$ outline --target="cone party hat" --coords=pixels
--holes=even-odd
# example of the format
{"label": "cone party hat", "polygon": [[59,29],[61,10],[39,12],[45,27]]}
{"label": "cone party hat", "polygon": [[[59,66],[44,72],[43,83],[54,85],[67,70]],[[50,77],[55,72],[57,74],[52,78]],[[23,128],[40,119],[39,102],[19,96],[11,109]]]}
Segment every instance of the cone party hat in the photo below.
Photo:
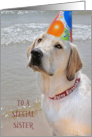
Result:
{"label": "cone party hat", "polygon": [[51,24],[47,31],[47,33],[53,35],[57,37],[61,37],[59,38],[61,39],[72,42],[72,11],[60,11]]}

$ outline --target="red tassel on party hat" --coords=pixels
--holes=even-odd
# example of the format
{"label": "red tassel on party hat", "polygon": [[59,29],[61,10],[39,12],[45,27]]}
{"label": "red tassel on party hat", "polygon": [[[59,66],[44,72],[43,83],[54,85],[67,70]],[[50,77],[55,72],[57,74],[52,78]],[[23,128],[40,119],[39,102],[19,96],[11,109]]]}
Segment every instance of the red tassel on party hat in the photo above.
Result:
{"label": "red tassel on party hat", "polygon": [[60,11],[51,24],[48,30],[47,29],[47,33],[53,35],[57,37],[61,37],[59,38],[67,41],[71,41],[72,43],[72,11]]}

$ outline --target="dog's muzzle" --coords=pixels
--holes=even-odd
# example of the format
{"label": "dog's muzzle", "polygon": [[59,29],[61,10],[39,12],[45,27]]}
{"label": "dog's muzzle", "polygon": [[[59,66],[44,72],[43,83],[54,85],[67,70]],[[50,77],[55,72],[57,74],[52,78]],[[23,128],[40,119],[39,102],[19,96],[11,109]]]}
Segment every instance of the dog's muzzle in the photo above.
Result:
{"label": "dog's muzzle", "polygon": [[31,65],[40,66],[41,64],[41,59],[43,56],[43,54],[41,50],[37,48],[36,48],[32,50],[31,53]]}

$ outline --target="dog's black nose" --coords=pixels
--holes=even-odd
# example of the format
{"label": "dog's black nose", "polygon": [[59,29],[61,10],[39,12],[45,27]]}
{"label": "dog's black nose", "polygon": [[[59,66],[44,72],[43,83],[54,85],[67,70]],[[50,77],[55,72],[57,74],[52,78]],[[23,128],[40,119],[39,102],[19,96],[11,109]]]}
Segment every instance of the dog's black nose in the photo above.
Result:
{"label": "dog's black nose", "polygon": [[32,50],[31,53],[33,57],[36,57],[41,58],[43,55],[42,51],[40,49],[36,48]]}

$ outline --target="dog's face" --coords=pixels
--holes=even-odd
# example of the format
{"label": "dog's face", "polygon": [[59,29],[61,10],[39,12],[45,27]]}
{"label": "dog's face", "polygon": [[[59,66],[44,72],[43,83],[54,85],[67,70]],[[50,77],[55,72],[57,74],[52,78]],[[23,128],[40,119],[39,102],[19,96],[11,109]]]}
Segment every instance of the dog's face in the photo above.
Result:
{"label": "dog's face", "polygon": [[[46,74],[50,76],[52,76],[57,72],[61,73],[66,72],[67,78],[70,80],[74,79],[74,76],[75,74],[81,67],[82,66],[80,58],[77,50],[74,51],[72,48],[71,44],[69,42],[61,40],[61,39],[52,35],[47,34],[43,34],[38,37],[28,49],[27,52],[27,56],[29,59],[29,61],[28,66],[32,68],[33,70],[41,72]],[[71,73],[70,67],[76,67],[76,69],[74,69],[75,72],[69,76],[68,72],[68,70],[70,74]],[[73,66],[70,66],[71,58],[74,58],[72,63]],[[73,62],[77,63],[76,66],[73,63]],[[73,54],[76,54],[75,57],[76,55],[75,59]]]}

